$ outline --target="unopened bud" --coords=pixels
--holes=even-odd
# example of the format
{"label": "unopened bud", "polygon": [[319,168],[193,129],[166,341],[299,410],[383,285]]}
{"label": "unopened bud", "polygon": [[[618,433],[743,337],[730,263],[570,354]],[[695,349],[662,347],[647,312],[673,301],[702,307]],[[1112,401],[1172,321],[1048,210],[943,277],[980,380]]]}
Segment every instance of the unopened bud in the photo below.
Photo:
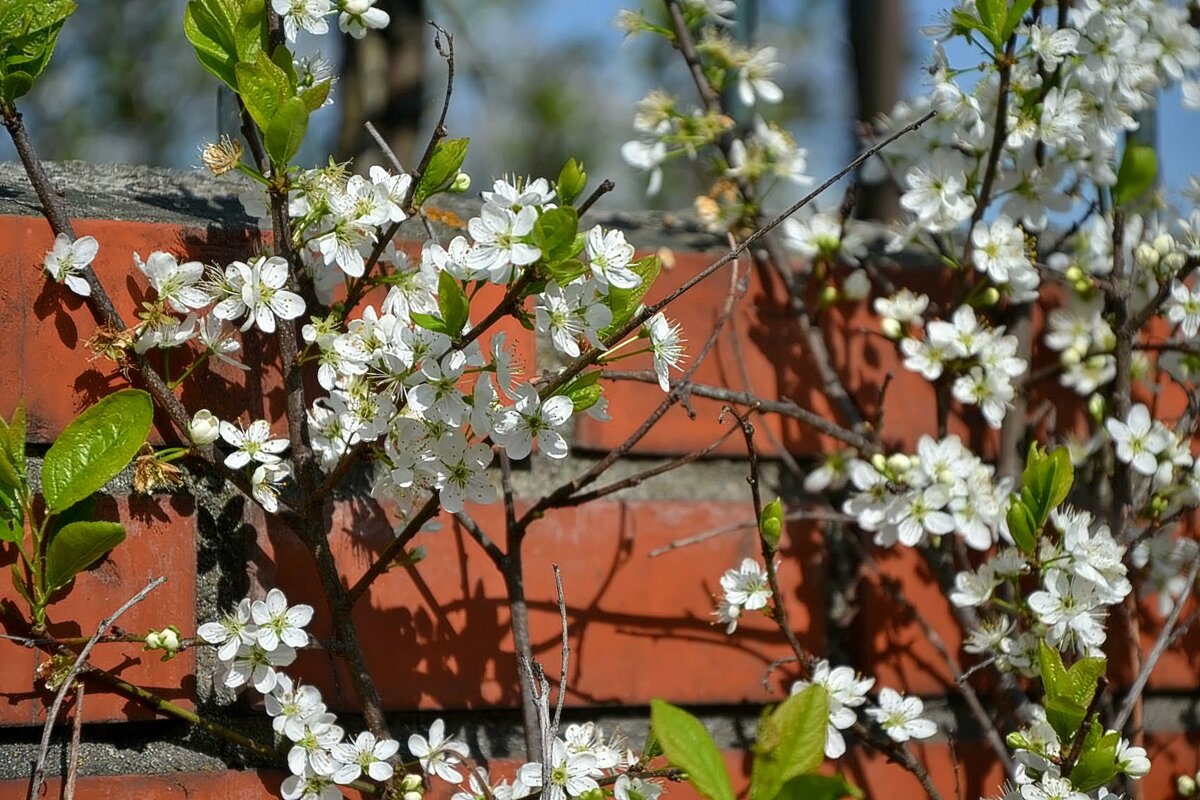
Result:
{"label": "unopened bud", "polygon": [[853,270],[842,283],[842,295],[846,300],[855,302],[862,300],[869,294],[871,286],[869,279],[864,270]]}
{"label": "unopened bud", "polygon": [[912,465],[912,460],[907,454],[899,453],[894,453],[887,458],[887,465],[890,471],[897,475],[901,475],[909,471]]}
{"label": "unopened bud", "polygon": [[1078,349],[1074,347],[1070,347],[1063,351],[1060,357],[1061,364],[1066,367],[1072,367],[1078,365],[1082,360],[1082,352]]}
{"label": "unopened bud", "polygon": [[1161,255],[1154,247],[1147,243],[1142,243],[1137,246],[1134,255],[1135,260],[1139,267],[1145,269],[1152,270],[1158,265]]}
{"label": "unopened bud", "polygon": [[1107,406],[1105,399],[1099,393],[1093,393],[1089,398],[1087,403],[1088,413],[1097,424],[1102,424],[1105,417]]}
{"label": "unopened bud", "polygon": [[1176,780],[1176,789],[1179,795],[1183,797],[1188,798],[1195,796],[1197,788],[1197,782],[1192,776],[1186,775],[1179,775]]}
{"label": "unopened bud", "polygon": [[881,331],[883,335],[890,339],[898,339],[902,337],[903,333],[901,324],[897,319],[886,317],[881,320]]}
{"label": "unopened bud", "polygon": [[219,419],[207,409],[197,411],[189,425],[189,436],[194,445],[203,446],[214,442],[219,436]]}
{"label": "unopened bud", "polygon": [[460,194],[468,191],[471,185],[471,178],[466,172],[459,172],[455,177],[447,190],[450,193]]}
{"label": "unopened bud", "polygon": [[1173,252],[1176,248],[1176,244],[1174,238],[1168,233],[1163,232],[1157,235],[1153,241],[1153,247],[1160,255],[1165,257]]}
{"label": "unopened bud", "polygon": [[1064,276],[1066,280],[1073,283],[1077,283],[1084,278],[1084,274],[1078,265],[1071,265],[1065,272]]}
{"label": "unopened bud", "polygon": [[1177,272],[1186,264],[1187,255],[1182,251],[1177,250],[1163,256],[1160,262],[1160,268],[1163,273],[1168,274]]}
{"label": "unopened bud", "polygon": [[986,307],[993,306],[999,302],[1000,298],[1000,293],[998,289],[994,287],[989,287],[980,294],[979,303],[979,307]]}
{"label": "unopened bud", "polygon": [[836,286],[830,285],[826,285],[822,287],[819,297],[819,306],[822,308],[828,308],[838,301],[839,292]]}
{"label": "unopened bud", "polygon": [[871,464],[878,472],[882,473],[887,471],[887,458],[881,453],[874,453],[871,458]]}

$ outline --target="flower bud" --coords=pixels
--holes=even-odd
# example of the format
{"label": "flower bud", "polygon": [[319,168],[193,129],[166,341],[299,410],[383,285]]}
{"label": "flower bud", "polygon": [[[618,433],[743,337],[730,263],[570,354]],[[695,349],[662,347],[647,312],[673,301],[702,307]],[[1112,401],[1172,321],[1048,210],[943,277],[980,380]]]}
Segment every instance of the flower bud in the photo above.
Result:
{"label": "flower bud", "polygon": [[1141,243],[1137,247],[1134,254],[1135,260],[1140,268],[1152,270],[1157,266],[1161,255],[1156,249],[1149,244],[1145,243]]}
{"label": "flower bud", "polygon": [[1176,248],[1176,244],[1174,238],[1168,233],[1164,232],[1157,235],[1154,239],[1152,245],[1159,255],[1164,257],[1172,253]]}
{"label": "flower bud", "polygon": [[782,529],[784,515],[781,498],[777,498],[761,509],[759,520],[759,527],[760,535],[771,551],[778,550]]}
{"label": "flower bud", "polygon": [[1094,393],[1089,397],[1087,405],[1088,413],[1097,424],[1102,424],[1104,419],[1107,408],[1106,400],[1099,393]]}
{"label": "flower bud", "polygon": [[459,172],[455,177],[447,190],[450,193],[460,194],[468,191],[471,185],[471,178],[466,172]]}
{"label": "flower bud", "polygon": [[902,475],[910,470],[912,466],[912,460],[907,454],[899,453],[895,453],[887,457],[887,465],[890,471],[897,476]]}
{"label": "flower bud", "polygon": [[846,300],[854,302],[860,301],[866,298],[870,291],[871,287],[870,281],[865,271],[859,269],[851,272],[844,281],[842,287],[842,295]]}
{"label": "flower bud", "polygon": [[898,339],[902,338],[903,332],[901,324],[897,319],[886,317],[881,320],[881,331],[888,339]]}
{"label": "flower bud", "polygon": [[1197,782],[1192,776],[1186,775],[1179,775],[1176,780],[1176,789],[1179,795],[1183,797],[1188,798],[1195,796],[1197,788]]}
{"label": "flower bud", "polygon": [[839,297],[839,292],[836,286],[830,285],[826,285],[821,288],[819,299],[819,308],[827,308],[836,303]]}
{"label": "flower bud", "polygon": [[1063,351],[1060,357],[1061,364],[1066,367],[1070,367],[1078,365],[1082,360],[1083,353],[1078,349],[1074,347],[1070,347]]}
{"label": "flower bud", "polygon": [[1066,280],[1073,283],[1077,283],[1085,277],[1081,268],[1077,265],[1068,266],[1064,276]]}
{"label": "flower bud", "polygon": [[871,464],[878,472],[883,473],[887,471],[887,462],[886,457],[881,453],[874,453],[871,458]]}
{"label": "flower bud", "polygon": [[424,785],[422,777],[419,774],[405,774],[400,783],[400,787],[403,800],[422,800],[424,793]]}
{"label": "flower bud", "polygon": [[197,411],[189,425],[189,436],[194,445],[201,446],[212,444],[219,436],[219,419],[205,408]]}
{"label": "flower bud", "polygon": [[1182,251],[1175,251],[1163,256],[1160,262],[1160,269],[1163,274],[1169,274],[1178,272],[1185,265],[1188,256]]}

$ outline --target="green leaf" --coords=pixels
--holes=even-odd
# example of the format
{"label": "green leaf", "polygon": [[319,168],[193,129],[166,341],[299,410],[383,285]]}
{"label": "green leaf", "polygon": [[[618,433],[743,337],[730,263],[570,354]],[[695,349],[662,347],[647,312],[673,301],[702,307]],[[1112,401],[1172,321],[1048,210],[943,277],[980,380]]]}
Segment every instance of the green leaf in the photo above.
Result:
{"label": "green leaf", "polygon": [[602,373],[601,369],[583,373],[561,390],[560,394],[572,400],[574,413],[579,413],[585,411],[595,405],[603,395],[603,387],[598,383]]}
{"label": "green leaf", "polygon": [[15,409],[12,420],[8,424],[8,428],[10,444],[9,454],[19,474],[24,478],[27,474],[25,451],[25,445],[27,434],[27,427],[26,412],[23,399]]}
{"label": "green leaf", "polygon": [[670,764],[685,771],[689,782],[699,794],[712,800],[735,800],[731,783],[716,745],[708,732],[696,718],[684,710],[659,699],[651,699],[651,722],[652,730]]}
{"label": "green leaf", "polygon": [[1022,486],[1021,495],[1034,519],[1036,529],[1044,526],[1051,513],[1068,495],[1073,482],[1073,469],[1067,448],[1057,448],[1049,454],[1044,453],[1036,442],[1031,444],[1022,478]]}
{"label": "green leaf", "polygon": [[631,319],[661,271],[661,260],[656,254],[641,258],[629,267],[642,278],[641,284],[631,289],[622,289],[610,286],[606,301],[613,315],[613,319],[609,326],[600,331],[600,339],[606,339],[626,324]]}
{"label": "green leaf", "polygon": [[555,263],[571,257],[578,228],[578,212],[571,206],[561,206],[541,213],[534,225],[531,235],[532,243],[541,250],[543,263]]}
{"label": "green leaf", "polygon": [[1071,783],[1079,791],[1090,792],[1108,783],[1118,773],[1117,752],[1120,736],[1116,730],[1104,733],[1099,721],[1093,720],[1074,768],[1070,776]]}
{"label": "green leaf", "polygon": [[451,332],[444,320],[432,315],[418,312],[412,312],[410,317],[414,323],[418,326],[437,333],[441,333],[451,337],[457,335]]}
{"label": "green leaf", "polygon": [[0,486],[0,542],[18,543],[23,537],[24,529],[24,512],[17,489],[6,486]]}
{"label": "green leaf", "polygon": [[830,776],[813,774],[799,776],[785,783],[780,792],[775,796],[775,800],[838,800],[845,797],[864,798],[865,794],[862,790],[850,783],[841,775]]}
{"label": "green leaf", "polygon": [[654,734],[653,729],[648,732],[639,761],[644,764],[649,762],[653,758],[657,757],[663,754],[661,746]]}
{"label": "green leaf", "polygon": [[5,76],[0,84],[0,98],[9,104],[27,94],[32,87],[33,78],[29,73],[22,71],[17,71]]}
{"label": "green leaf", "polygon": [[576,258],[571,258],[552,264],[548,264],[543,267],[548,276],[561,286],[565,286],[585,274],[589,272],[589,268]]}
{"label": "green leaf", "polygon": [[759,533],[772,551],[778,548],[783,525],[783,510],[781,498],[778,497],[762,508],[759,517]]}
{"label": "green leaf", "polygon": [[1097,681],[1106,671],[1106,659],[1099,657],[1089,657],[1078,660],[1070,669],[1065,669],[1059,652],[1043,642],[1039,644],[1039,661],[1045,693],[1044,703],[1048,721],[1064,743],[1072,740],[1084,720],[1097,688]]}
{"label": "green leaf", "polygon": [[449,335],[456,338],[461,332],[469,317],[469,303],[463,290],[456,279],[449,272],[442,271],[439,276],[438,303],[439,310]]}
{"label": "green leaf", "polygon": [[1006,41],[1016,30],[1025,14],[1032,6],[1034,0],[1012,0],[1012,5],[1008,10],[1004,23],[1002,33],[1002,40]]}
{"label": "green leaf", "polygon": [[0,100],[8,104],[29,92],[34,81],[44,70],[52,56],[59,33],[65,21],[76,10],[76,4],[70,0],[7,0],[0,11]]}
{"label": "green leaf", "polygon": [[51,540],[46,552],[45,583],[48,594],[63,588],[79,573],[93,564],[125,539],[125,529],[120,523],[97,521],[73,522],[63,527]]}
{"label": "green leaf", "polygon": [[266,45],[268,33],[267,14],[264,0],[240,0],[241,8],[233,28],[233,38],[238,61],[243,62],[254,62],[261,51]]}
{"label": "green leaf", "polygon": [[784,784],[796,777],[814,772],[823,762],[829,710],[828,696],[824,687],[814,684],[791,696],[762,719],[754,747],[755,755],[752,770],[750,800],[774,800]]}
{"label": "green leaf", "polygon": [[332,83],[329,79],[308,87],[300,91],[299,95],[310,112],[314,112],[322,107],[329,95]]}
{"label": "green leaf", "polygon": [[241,8],[237,0],[189,0],[185,10],[184,25],[185,36],[195,49],[198,60],[208,71],[237,93],[238,89],[235,67],[239,60],[237,32]]}
{"label": "green leaf", "polygon": [[26,584],[22,570],[18,564],[15,563],[11,565],[11,575],[14,588],[20,596],[32,609],[35,605],[32,598],[29,588]]}
{"label": "green leaf", "polygon": [[301,97],[292,96],[285,100],[279,107],[264,130],[264,145],[273,163],[280,166],[288,164],[298,151],[305,135],[310,113]]}
{"label": "green leaf", "polygon": [[86,410],[70,423],[46,453],[42,471],[42,489],[47,508],[52,513],[61,512],[101,488],[128,464],[144,443],[152,423],[153,407],[149,394],[141,390],[127,389],[108,396]]}
{"label": "green leaf", "polygon": [[977,0],[976,7],[980,23],[979,29],[989,40],[998,52],[1003,46],[1005,40],[1002,36],[1004,22],[1007,16],[1007,0]]}
{"label": "green leaf", "polygon": [[1013,495],[1010,500],[1010,504],[1006,517],[1010,534],[1020,551],[1028,555],[1033,553],[1036,547],[1038,528],[1036,521],[1024,501],[1018,495]]}
{"label": "green leaf", "polygon": [[251,117],[260,128],[265,131],[286,100],[293,95],[286,73],[260,50],[252,63],[236,63],[234,70],[236,76],[238,93]]}
{"label": "green leaf", "polygon": [[420,206],[429,198],[448,187],[460,169],[466,155],[469,138],[445,139],[438,142],[427,166],[413,191],[413,206]]}
{"label": "green leaf", "polygon": [[559,202],[563,205],[573,205],[586,187],[587,179],[587,174],[582,165],[572,157],[564,165],[560,171],[556,184],[556,190]]}
{"label": "green leaf", "polygon": [[1117,181],[1113,188],[1113,201],[1115,206],[1124,207],[1139,199],[1152,189],[1156,182],[1158,169],[1157,155],[1153,146],[1128,141],[1118,170]]}

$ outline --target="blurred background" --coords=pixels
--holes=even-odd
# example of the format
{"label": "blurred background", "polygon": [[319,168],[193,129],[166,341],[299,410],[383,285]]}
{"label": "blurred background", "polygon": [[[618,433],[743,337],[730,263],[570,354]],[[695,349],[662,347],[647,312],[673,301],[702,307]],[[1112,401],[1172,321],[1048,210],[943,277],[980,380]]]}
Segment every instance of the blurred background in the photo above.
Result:
{"label": "blurred background", "polygon": [[[645,198],[643,178],[620,161],[620,143],[632,138],[633,104],[655,86],[674,90],[689,105],[695,96],[681,61],[659,38],[645,35],[628,42],[612,22],[620,8],[639,8],[637,0],[378,0],[393,18],[390,27],[359,42],[334,31],[320,38],[301,33],[300,53],[321,53],[341,76],[334,90],[335,105],[316,113],[300,160],[313,165],[327,158],[354,159],[361,170],[381,159],[362,124],[369,119],[382,131],[406,166],[416,162],[441,106],[446,71],[432,46],[431,18],[455,35],[457,75],[449,122],[450,136],[472,138],[466,169],[479,189],[503,173],[554,176],[567,157],[581,158],[594,181],[612,177],[618,189],[605,203],[610,207],[687,207],[701,186],[680,177],[686,170],[670,170],[662,194]],[[201,69],[182,33],[183,0],[84,0],[62,32],[56,57],[22,107],[42,158],[118,161],[185,168],[196,166],[198,148],[218,135],[218,82]],[[819,178],[833,172],[855,153],[854,120],[868,118],[926,87],[931,48],[918,29],[933,22],[950,0],[739,0],[739,35],[777,47],[787,70],[779,81],[787,96],[781,107],[765,107],[765,115],[785,126],[809,153],[809,174]],[[1196,117],[1181,109],[1177,93],[1165,97],[1155,127],[1168,188],[1179,190],[1200,167]],[[887,216],[895,198],[880,193],[867,202],[871,216]],[[16,160],[10,141],[0,138],[0,160]]]}

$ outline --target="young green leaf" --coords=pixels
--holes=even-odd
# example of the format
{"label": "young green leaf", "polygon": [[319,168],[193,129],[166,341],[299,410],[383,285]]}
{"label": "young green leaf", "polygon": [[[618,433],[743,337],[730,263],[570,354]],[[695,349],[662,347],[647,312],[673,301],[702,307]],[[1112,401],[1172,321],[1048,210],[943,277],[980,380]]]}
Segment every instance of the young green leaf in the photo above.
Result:
{"label": "young green leaf", "polygon": [[563,205],[573,205],[586,187],[587,179],[587,174],[582,165],[572,157],[564,165],[560,171],[556,184],[556,190],[558,197],[558,202]]}
{"label": "young green leaf", "polygon": [[997,51],[1002,50],[1005,40],[1002,35],[1004,23],[1007,15],[1007,0],[977,0],[976,7],[980,24],[978,28],[989,40]]}
{"label": "young green leaf", "polygon": [[595,405],[603,395],[603,387],[598,383],[602,373],[601,369],[583,373],[559,392],[572,400],[574,413],[585,411]]}
{"label": "young green leaf", "polygon": [[47,595],[64,587],[79,573],[93,564],[125,539],[125,529],[120,523],[97,521],[82,521],[68,524],[56,533],[50,542],[46,552],[45,583]]}
{"label": "young green leaf", "polygon": [[[267,46],[268,27],[265,0],[240,0],[241,8],[233,27],[233,37],[238,60],[242,62],[254,62],[261,50]],[[285,47],[278,49],[287,51]]]}
{"label": "young green leaf", "polygon": [[237,93],[238,90],[235,67],[239,60],[236,30],[241,10],[237,0],[189,0],[185,10],[184,23],[185,36],[195,49],[197,57],[203,67]]}
{"label": "young green leaf", "polygon": [[750,800],[774,800],[785,783],[799,776],[814,772],[823,762],[829,712],[828,696],[824,687],[814,684],[791,696],[762,719],[754,747],[755,756],[752,768]]}
{"label": "young green leaf", "polygon": [[613,319],[609,326],[600,331],[600,338],[605,339],[629,322],[661,271],[662,261],[657,255],[648,255],[632,263],[629,267],[642,278],[642,283],[631,289],[622,289],[615,287],[610,287],[606,302],[612,312]]}
{"label": "young green leaf", "polygon": [[783,785],[780,791],[773,800],[839,800],[847,797],[859,799],[865,797],[864,792],[849,782],[841,775],[828,776],[817,774],[797,776]]}
{"label": "young green leaf", "polygon": [[466,154],[469,138],[445,139],[438,142],[430,161],[413,191],[413,204],[419,208],[427,199],[448,187],[460,169]]}
{"label": "young green leaf", "polygon": [[1093,720],[1070,778],[1073,787],[1082,792],[1091,792],[1112,780],[1118,772],[1117,753],[1120,735],[1117,731],[1104,732],[1099,721]]}
{"label": "young green leaf", "polygon": [[272,117],[264,132],[264,145],[273,163],[280,166],[288,164],[297,153],[303,141],[306,131],[310,113],[305,103],[300,97],[292,96],[284,101]]}
{"label": "young green leaf", "polygon": [[412,312],[410,317],[414,323],[418,326],[436,333],[440,333],[452,337],[458,335],[451,331],[445,321],[435,316],[419,312]]}
{"label": "young green leaf", "polygon": [[735,800],[732,786],[715,742],[699,720],[684,710],[659,699],[651,699],[651,724],[653,735],[659,743],[670,764],[685,771],[689,782],[702,795],[710,800]]}
{"label": "young green leaf", "polygon": [[534,225],[531,235],[532,243],[541,250],[543,263],[555,263],[570,258],[574,253],[572,252],[578,228],[578,212],[570,206],[561,206],[541,213]]}
{"label": "young green leaf", "polygon": [[444,321],[448,335],[455,337],[459,335],[468,320],[469,310],[469,303],[464,292],[458,282],[450,273],[443,271],[439,275],[438,301],[439,311]]}
{"label": "young green leaf", "polygon": [[42,467],[42,491],[49,512],[56,513],[63,511],[101,488],[128,464],[144,443],[152,422],[153,409],[149,394],[141,390],[127,389],[108,396],[86,410],[67,426],[47,452]]}
{"label": "young green leaf", "polygon": [[1058,448],[1048,454],[1044,453],[1035,442],[1030,448],[1025,469],[1023,473],[1021,495],[1033,518],[1035,530],[1044,526],[1051,513],[1068,495],[1073,482],[1073,469],[1067,448]]}
{"label": "young green leaf", "polygon": [[781,498],[777,498],[762,508],[759,517],[759,531],[761,536],[773,552],[778,548],[782,530],[784,513]]}
{"label": "young green leaf", "polygon": [[544,272],[561,286],[565,286],[588,272],[589,268],[576,258],[571,258],[544,266]]}
{"label": "young green leaf", "polygon": [[293,95],[287,74],[263,52],[259,51],[252,63],[237,63],[234,68],[238,92],[247,111],[260,129],[265,131],[286,100]]}
{"label": "young green leaf", "polygon": [[1106,671],[1106,659],[1099,657],[1087,657],[1079,660],[1069,669],[1065,668],[1058,651],[1042,642],[1039,646],[1039,660],[1045,694],[1044,704],[1048,721],[1064,742],[1072,740],[1084,718],[1097,688],[1097,681]]}
{"label": "young green leaf", "polygon": [[14,543],[22,539],[24,531],[24,511],[18,494],[18,490],[7,486],[0,486],[0,541]]}
{"label": "young green leaf", "polygon": [[1014,33],[1020,24],[1023,17],[1029,10],[1032,6],[1034,0],[1011,0],[1012,4],[1008,10],[1004,21],[1001,39],[1006,42],[1010,36]]}
{"label": "young green leaf", "polygon": [[1010,534],[1020,551],[1028,555],[1033,553],[1036,547],[1039,528],[1033,516],[1025,502],[1018,495],[1012,495],[1007,513],[1007,520]]}
{"label": "young green leaf", "polygon": [[1156,152],[1153,146],[1128,141],[1118,170],[1117,181],[1112,190],[1114,206],[1123,207],[1134,202],[1151,190],[1157,179],[1158,165]]}

